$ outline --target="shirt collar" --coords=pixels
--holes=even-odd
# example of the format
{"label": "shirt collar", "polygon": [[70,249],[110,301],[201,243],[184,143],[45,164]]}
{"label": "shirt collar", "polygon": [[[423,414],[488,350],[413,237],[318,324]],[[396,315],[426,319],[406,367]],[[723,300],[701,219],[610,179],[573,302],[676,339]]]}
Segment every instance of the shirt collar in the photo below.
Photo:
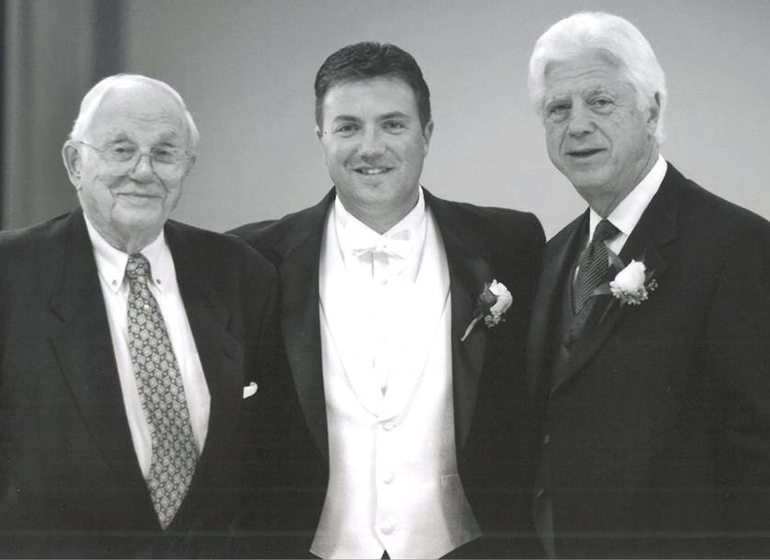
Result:
{"label": "shirt collar", "polygon": [[[125,275],[125,271],[129,256],[128,254],[114,247],[97,231],[84,212],[84,216],[89,237],[93,246],[96,263],[100,275],[113,292],[117,292],[122,286]],[[163,229],[156,239],[140,251],[149,261],[152,280],[154,285],[162,292],[165,286],[170,286],[173,273],[173,264],[170,251],[166,243]]]}
{"label": "shirt collar", "polygon": [[[657,161],[645,177],[618,205],[607,218],[623,235],[629,236],[638,223],[647,207],[661,185],[667,170],[667,161],[659,154]],[[590,218],[589,241],[592,237],[596,227],[603,218],[590,208]]]}
{"label": "shirt collar", "polygon": [[410,212],[383,234],[379,234],[347,211],[338,196],[334,200],[334,219],[339,241],[344,254],[350,253],[354,248],[364,245],[375,246],[389,239],[395,239],[409,242],[411,246],[410,253],[414,251],[414,247],[423,239],[427,221],[426,207],[422,187],[418,187],[418,201]]}

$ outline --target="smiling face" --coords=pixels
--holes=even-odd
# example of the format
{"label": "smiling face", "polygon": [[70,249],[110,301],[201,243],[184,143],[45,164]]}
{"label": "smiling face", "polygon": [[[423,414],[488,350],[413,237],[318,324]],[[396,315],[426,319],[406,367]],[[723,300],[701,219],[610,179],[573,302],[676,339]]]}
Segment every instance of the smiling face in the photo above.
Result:
{"label": "smiling face", "polygon": [[548,154],[552,162],[572,183],[580,194],[597,213],[606,217],[644,177],[656,162],[658,151],[654,137],[658,112],[656,100],[650,100],[650,108],[639,110],[636,91],[607,56],[595,52],[577,55],[567,60],[549,63],[545,76],[545,91],[543,111]]}
{"label": "smiling face", "polygon": [[[98,232],[113,246],[128,253],[136,253],[156,238],[180,198],[183,180],[194,160],[183,160],[173,164],[154,163],[146,153],[187,152],[190,141],[182,109],[170,95],[158,87],[144,83],[128,83],[115,88],[107,93],[95,113],[82,141],[67,141],[64,148],[64,156],[71,180],[75,186],[83,210]],[[128,162],[112,161],[110,154],[121,153],[125,150],[137,150],[144,153]]]}
{"label": "smiling face", "polygon": [[323,149],[326,164],[340,200],[347,210],[376,231],[384,232],[406,215],[416,204],[419,194],[419,181],[433,126],[431,122],[421,128],[414,92],[404,81],[394,78],[379,77],[361,81],[341,83],[330,88],[323,101],[322,129],[316,130]]}

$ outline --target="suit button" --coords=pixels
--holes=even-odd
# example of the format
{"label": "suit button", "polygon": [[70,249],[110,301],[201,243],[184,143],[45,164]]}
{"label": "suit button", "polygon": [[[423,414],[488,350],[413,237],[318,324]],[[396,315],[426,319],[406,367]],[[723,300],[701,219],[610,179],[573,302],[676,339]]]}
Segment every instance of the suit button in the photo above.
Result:
{"label": "suit button", "polygon": [[535,492],[535,496],[537,499],[542,498],[545,493],[545,489],[541,487],[538,487]]}
{"label": "suit button", "polygon": [[394,424],[388,422],[383,424],[382,425],[382,429],[386,431],[390,431],[394,428]]}
{"label": "suit button", "polygon": [[550,434],[545,434],[543,438],[543,443],[544,445],[548,445],[550,442],[551,437]]}
{"label": "suit button", "polygon": [[568,334],[564,339],[562,343],[565,348],[569,349],[573,346],[574,342],[574,337],[570,334]]}
{"label": "suit button", "polygon": [[383,534],[388,535],[392,534],[394,531],[395,527],[392,525],[386,525],[388,526],[384,526],[381,530]]}
{"label": "suit button", "polygon": [[394,476],[392,473],[388,473],[382,479],[385,484],[391,484],[394,480]]}

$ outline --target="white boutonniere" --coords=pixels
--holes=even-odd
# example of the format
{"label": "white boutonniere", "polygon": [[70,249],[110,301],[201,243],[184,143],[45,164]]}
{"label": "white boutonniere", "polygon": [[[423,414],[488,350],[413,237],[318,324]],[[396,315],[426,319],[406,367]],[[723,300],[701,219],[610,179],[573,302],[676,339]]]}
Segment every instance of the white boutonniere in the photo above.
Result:
{"label": "white boutonniere", "polygon": [[503,316],[512,303],[512,296],[505,285],[493,279],[491,283],[485,283],[483,289],[476,302],[473,318],[466,329],[461,339],[461,342],[465,340],[479,321],[483,319],[486,326],[491,328],[497,325],[503,320]]}
{"label": "white boutonniere", "polygon": [[649,294],[658,287],[658,282],[654,277],[655,269],[647,269],[643,257],[638,261],[633,259],[627,266],[613,251],[608,251],[611,268],[618,271],[613,280],[596,288],[592,295],[612,294],[613,298],[599,321],[603,320],[613,303],[619,301],[621,306],[628,305],[638,306],[649,298]]}

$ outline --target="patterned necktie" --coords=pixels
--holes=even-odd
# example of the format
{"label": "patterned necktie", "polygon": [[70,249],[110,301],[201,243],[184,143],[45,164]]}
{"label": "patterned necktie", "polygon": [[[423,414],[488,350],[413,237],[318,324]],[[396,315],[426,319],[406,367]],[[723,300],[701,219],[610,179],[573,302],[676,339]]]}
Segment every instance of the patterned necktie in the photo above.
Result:
{"label": "patterned necktie", "polygon": [[609,269],[609,250],[604,242],[614,237],[620,232],[613,224],[606,219],[602,219],[597,225],[592,240],[582,253],[579,262],[579,268],[574,287],[574,309],[576,314],[580,312],[594,290],[602,283]]}
{"label": "patterned necktie", "polygon": [[176,514],[187,492],[196,466],[198,451],[192,428],[179,369],[158,304],[148,287],[150,264],[142,254],[130,255],[126,269],[130,288],[128,300],[128,331],[129,349],[143,410],[150,426],[152,454],[147,482],[153,504],[161,526],[166,529]]}

